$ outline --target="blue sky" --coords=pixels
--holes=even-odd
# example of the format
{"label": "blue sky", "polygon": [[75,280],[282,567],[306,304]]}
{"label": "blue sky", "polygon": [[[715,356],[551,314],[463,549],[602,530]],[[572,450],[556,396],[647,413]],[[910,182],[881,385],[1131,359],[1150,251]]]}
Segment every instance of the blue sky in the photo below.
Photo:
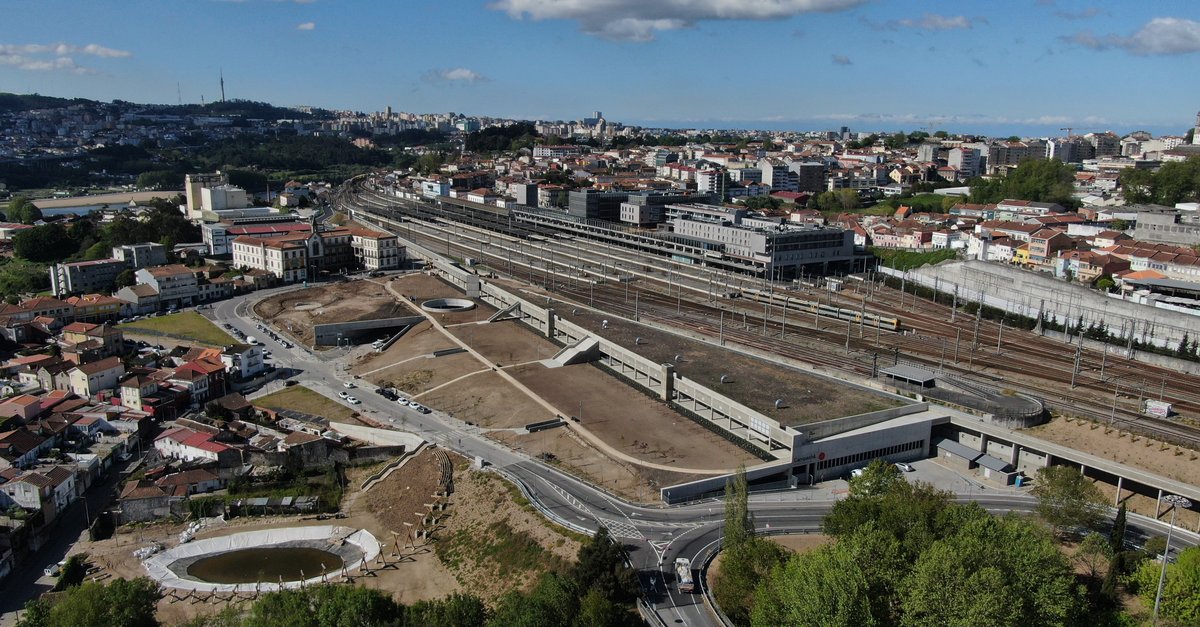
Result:
{"label": "blue sky", "polygon": [[1056,134],[1059,127],[1183,133],[1200,109],[1200,5],[1194,1],[1104,2],[1055,0],[951,1],[779,0],[465,0],[368,2],[359,0],[0,0],[0,91],[166,103],[219,98],[218,74],[224,72],[227,97],[360,110],[447,111],[521,118],[576,119],[600,109],[610,121],[708,127],[906,129],[925,127],[1005,134]]}

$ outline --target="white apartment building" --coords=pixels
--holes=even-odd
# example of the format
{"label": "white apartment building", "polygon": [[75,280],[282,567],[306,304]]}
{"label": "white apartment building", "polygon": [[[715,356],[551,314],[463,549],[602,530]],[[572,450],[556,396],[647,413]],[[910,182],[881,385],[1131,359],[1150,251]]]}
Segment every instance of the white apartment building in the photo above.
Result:
{"label": "white apartment building", "polygon": [[406,251],[399,244],[396,236],[385,232],[359,228],[351,228],[351,243],[355,257],[365,270],[371,271],[395,269],[399,267]]}
{"label": "white apartment building", "polygon": [[303,281],[307,280],[307,246],[288,237],[262,238],[247,236],[240,236],[232,241],[232,260],[235,266],[268,271],[288,283]]}

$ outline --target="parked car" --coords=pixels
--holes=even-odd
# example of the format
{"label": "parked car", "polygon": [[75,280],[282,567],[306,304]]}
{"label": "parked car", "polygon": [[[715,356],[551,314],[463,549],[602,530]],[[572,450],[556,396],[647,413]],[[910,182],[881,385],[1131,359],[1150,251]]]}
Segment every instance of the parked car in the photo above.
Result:
{"label": "parked car", "polygon": [[350,396],[346,399],[350,404],[355,405],[361,404],[360,400],[353,396]]}
{"label": "parked car", "polygon": [[338,393],[339,398],[343,399],[347,399],[349,398],[349,394],[347,392],[343,391]]}
{"label": "parked car", "polygon": [[343,387],[347,389],[352,389],[356,387],[354,383],[350,382],[343,382]]}
{"label": "parked car", "polygon": [[910,464],[903,462],[895,462],[895,467],[899,470],[903,472],[914,472],[914,468]]}

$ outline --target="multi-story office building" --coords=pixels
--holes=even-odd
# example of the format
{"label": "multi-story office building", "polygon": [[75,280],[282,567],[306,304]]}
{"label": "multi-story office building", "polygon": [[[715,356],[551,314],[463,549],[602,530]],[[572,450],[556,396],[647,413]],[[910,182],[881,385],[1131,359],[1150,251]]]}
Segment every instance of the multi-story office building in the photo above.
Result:
{"label": "multi-story office building", "polygon": [[187,218],[199,221],[202,217],[202,190],[207,187],[215,187],[229,184],[228,174],[218,171],[214,173],[201,173],[189,174],[185,176],[185,192],[187,208]]}
{"label": "multi-story office building", "polygon": [[129,267],[126,262],[118,259],[100,259],[78,262],[56,264],[50,267],[51,291],[57,296],[61,297],[69,294],[103,292],[111,290],[118,275]]}
{"label": "multi-story office building", "polygon": [[770,274],[777,279],[794,278],[804,271],[827,272],[831,267],[852,265],[858,257],[855,249],[853,232],[839,228],[811,225],[797,225],[742,209],[698,204],[673,204],[666,207],[666,216],[676,237],[728,257],[737,258],[764,264]]}
{"label": "multi-story office building", "polygon": [[146,242],[135,244],[117,246],[112,249],[112,258],[125,262],[130,269],[138,269],[152,266],[163,265],[167,263],[167,254],[166,247],[158,243]]}

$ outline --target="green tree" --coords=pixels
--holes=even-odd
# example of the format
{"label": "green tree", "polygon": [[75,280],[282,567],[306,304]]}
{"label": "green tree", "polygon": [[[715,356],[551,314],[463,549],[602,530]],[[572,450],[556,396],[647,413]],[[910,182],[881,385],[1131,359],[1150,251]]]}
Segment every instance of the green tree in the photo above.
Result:
{"label": "green tree", "polygon": [[[1200,625],[1200,547],[1191,547],[1178,553],[1175,562],[1167,565],[1161,600],[1160,615],[1176,620],[1181,625]],[[1154,560],[1145,560],[1130,577],[1129,584],[1142,598],[1147,607],[1153,607],[1162,566],[1161,562]]]}
{"label": "green tree", "polygon": [[394,625],[403,617],[403,608],[394,602],[388,594],[378,590],[357,586],[322,585],[304,589],[290,589],[269,593],[256,601],[243,622],[243,627],[365,627]]}
{"label": "green tree", "polygon": [[1107,571],[1113,558],[1113,552],[1109,540],[1099,533],[1093,532],[1086,535],[1080,544],[1074,557],[1076,562],[1085,569],[1087,576],[1094,580],[1098,578],[1100,573]]}
{"label": "green tree", "polygon": [[426,627],[482,627],[487,623],[488,607],[477,597],[460,593],[455,593],[447,597],[433,601],[419,601],[409,606],[405,612],[405,624]]}
{"label": "green tree", "polygon": [[34,601],[26,606],[27,612],[18,623],[18,627],[155,627],[159,624],[155,616],[155,607],[162,595],[157,584],[144,576],[133,580],[117,579],[107,583],[89,582],[65,590],[48,609],[41,601]]}
{"label": "green tree", "polygon": [[956,533],[935,543],[921,555],[903,586],[903,616],[901,624],[914,626],[935,625],[958,626],[985,625],[1003,627],[1030,625],[1072,625],[1085,613],[1086,602],[1067,560],[1054,544],[1049,535],[1030,522],[1013,517],[984,516],[970,521]]}
{"label": "green tree", "polygon": [[1119,553],[1125,550],[1125,540],[1127,521],[1127,509],[1125,503],[1122,502],[1114,518],[1114,521],[1110,532],[1109,541],[1110,546],[1114,554]]}
{"label": "green tree", "polygon": [[1057,203],[1067,207],[1074,207],[1078,202],[1073,198],[1075,169],[1057,159],[1031,159],[1022,162],[1005,177],[1001,179],[973,179],[968,183],[971,190],[970,201],[977,203],[992,203],[1007,199],[1016,199]]}
{"label": "green tree", "polygon": [[572,624],[576,627],[630,627],[643,624],[630,610],[627,605],[615,602],[605,597],[597,588],[592,588],[581,598],[578,612]]}
{"label": "green tree", "polygon": [[1038,471],[1032,492],[1038,499],[1036,510],[1040,517],[1058,533],[1069,528],[1093,529],[1099,526],[1104,510],[1104,499],[1099,489],[1093,482],[1082,475],[1077,468],[1065,466],[1049,466]]}
{"label": "green tree", "polygon": [[86,575],[87,567],[87,554],[74,554],[67,558],[61,569],[54,588],[57,592],[80,585],[83,581]]}
{"label": "green tree", "polygon": [[13,250],[16,255],[27,260],[37,262],[50,262],[63,260],[75,253],[75,249],[63,226],[57,223],[51,223],[19,231],[13,238]]}
{"label": "green tree", "polygon": [[861,201],[857,191],[852,189],[838,189],[835,193],[839,207],[847,211],[860,207]]}
{"label": "green tree", "polygon": [[119,273],[115,279],[115,287],[119,289],[120,288],[131,286],[136,283],[136,277],[135,272],[131,269],[126,269]]}
{"label": "green tree", "polygon": [[892,149],[900,149],[905,147],[908,143],[908,135],[902,132],[898,132],[889,136],[885,141],[885,146]]}
{"label": "green tree", "polygon": [[7,217],[9,221],[24,224],[33,224],[44,217],[41,211],[27,196],[19,195],[14,197],[10,200],[7,212]]}
{"label": "green tree", "polygon": [[844,543],[840,542],[820,549],[792,556],[783,565],[776,567],[760,586],[749,623],[756,627],[772,627],[782,625],[818,625],[830,627],[869,627],[880,623],[872,613],[869,583],[858,558]]}
{"label": "green tree", "polygon": [[713,594],[724,612],[737,624],[745,624],[749,619],[750,608],[754,606],[754,594],[759,582],[768,576],[773,568],[783,561],[784,551],[779,545],[755,536],[753,516],[748,507],[748,486],[744,466],[726,483],[725,510],[722,546],[722,559],[718,575],[712,585]]}
{"label": "green tree", "polygon": [[548,625],[571,625],[579,610],[579,598],[570,581],[552,572],[543,576],[535,587],[526,595],[516,591],[509,592],[500,598],[493,614],[487,624],[494,627],[542,627]]}
{"label": "green tree", "polygon": [[850,496],[869,496],[873,494],[884,494],[892,490],[894,483],[905,481],[900,472],[895,465],[882,459],[875,459],[857,476],[852,476],[849,481]]}
{"label": "green tree", "polygon": [[607,528],[601,526],[589,541],[581,546],[578,555],[578,561],[572,569],[570,577],[580,591],[594,590],[599,592],[604,599],[620,604],[630,604],[637,598],[639,587],[635,571],[627,565],[622,547],[609,534]]}

